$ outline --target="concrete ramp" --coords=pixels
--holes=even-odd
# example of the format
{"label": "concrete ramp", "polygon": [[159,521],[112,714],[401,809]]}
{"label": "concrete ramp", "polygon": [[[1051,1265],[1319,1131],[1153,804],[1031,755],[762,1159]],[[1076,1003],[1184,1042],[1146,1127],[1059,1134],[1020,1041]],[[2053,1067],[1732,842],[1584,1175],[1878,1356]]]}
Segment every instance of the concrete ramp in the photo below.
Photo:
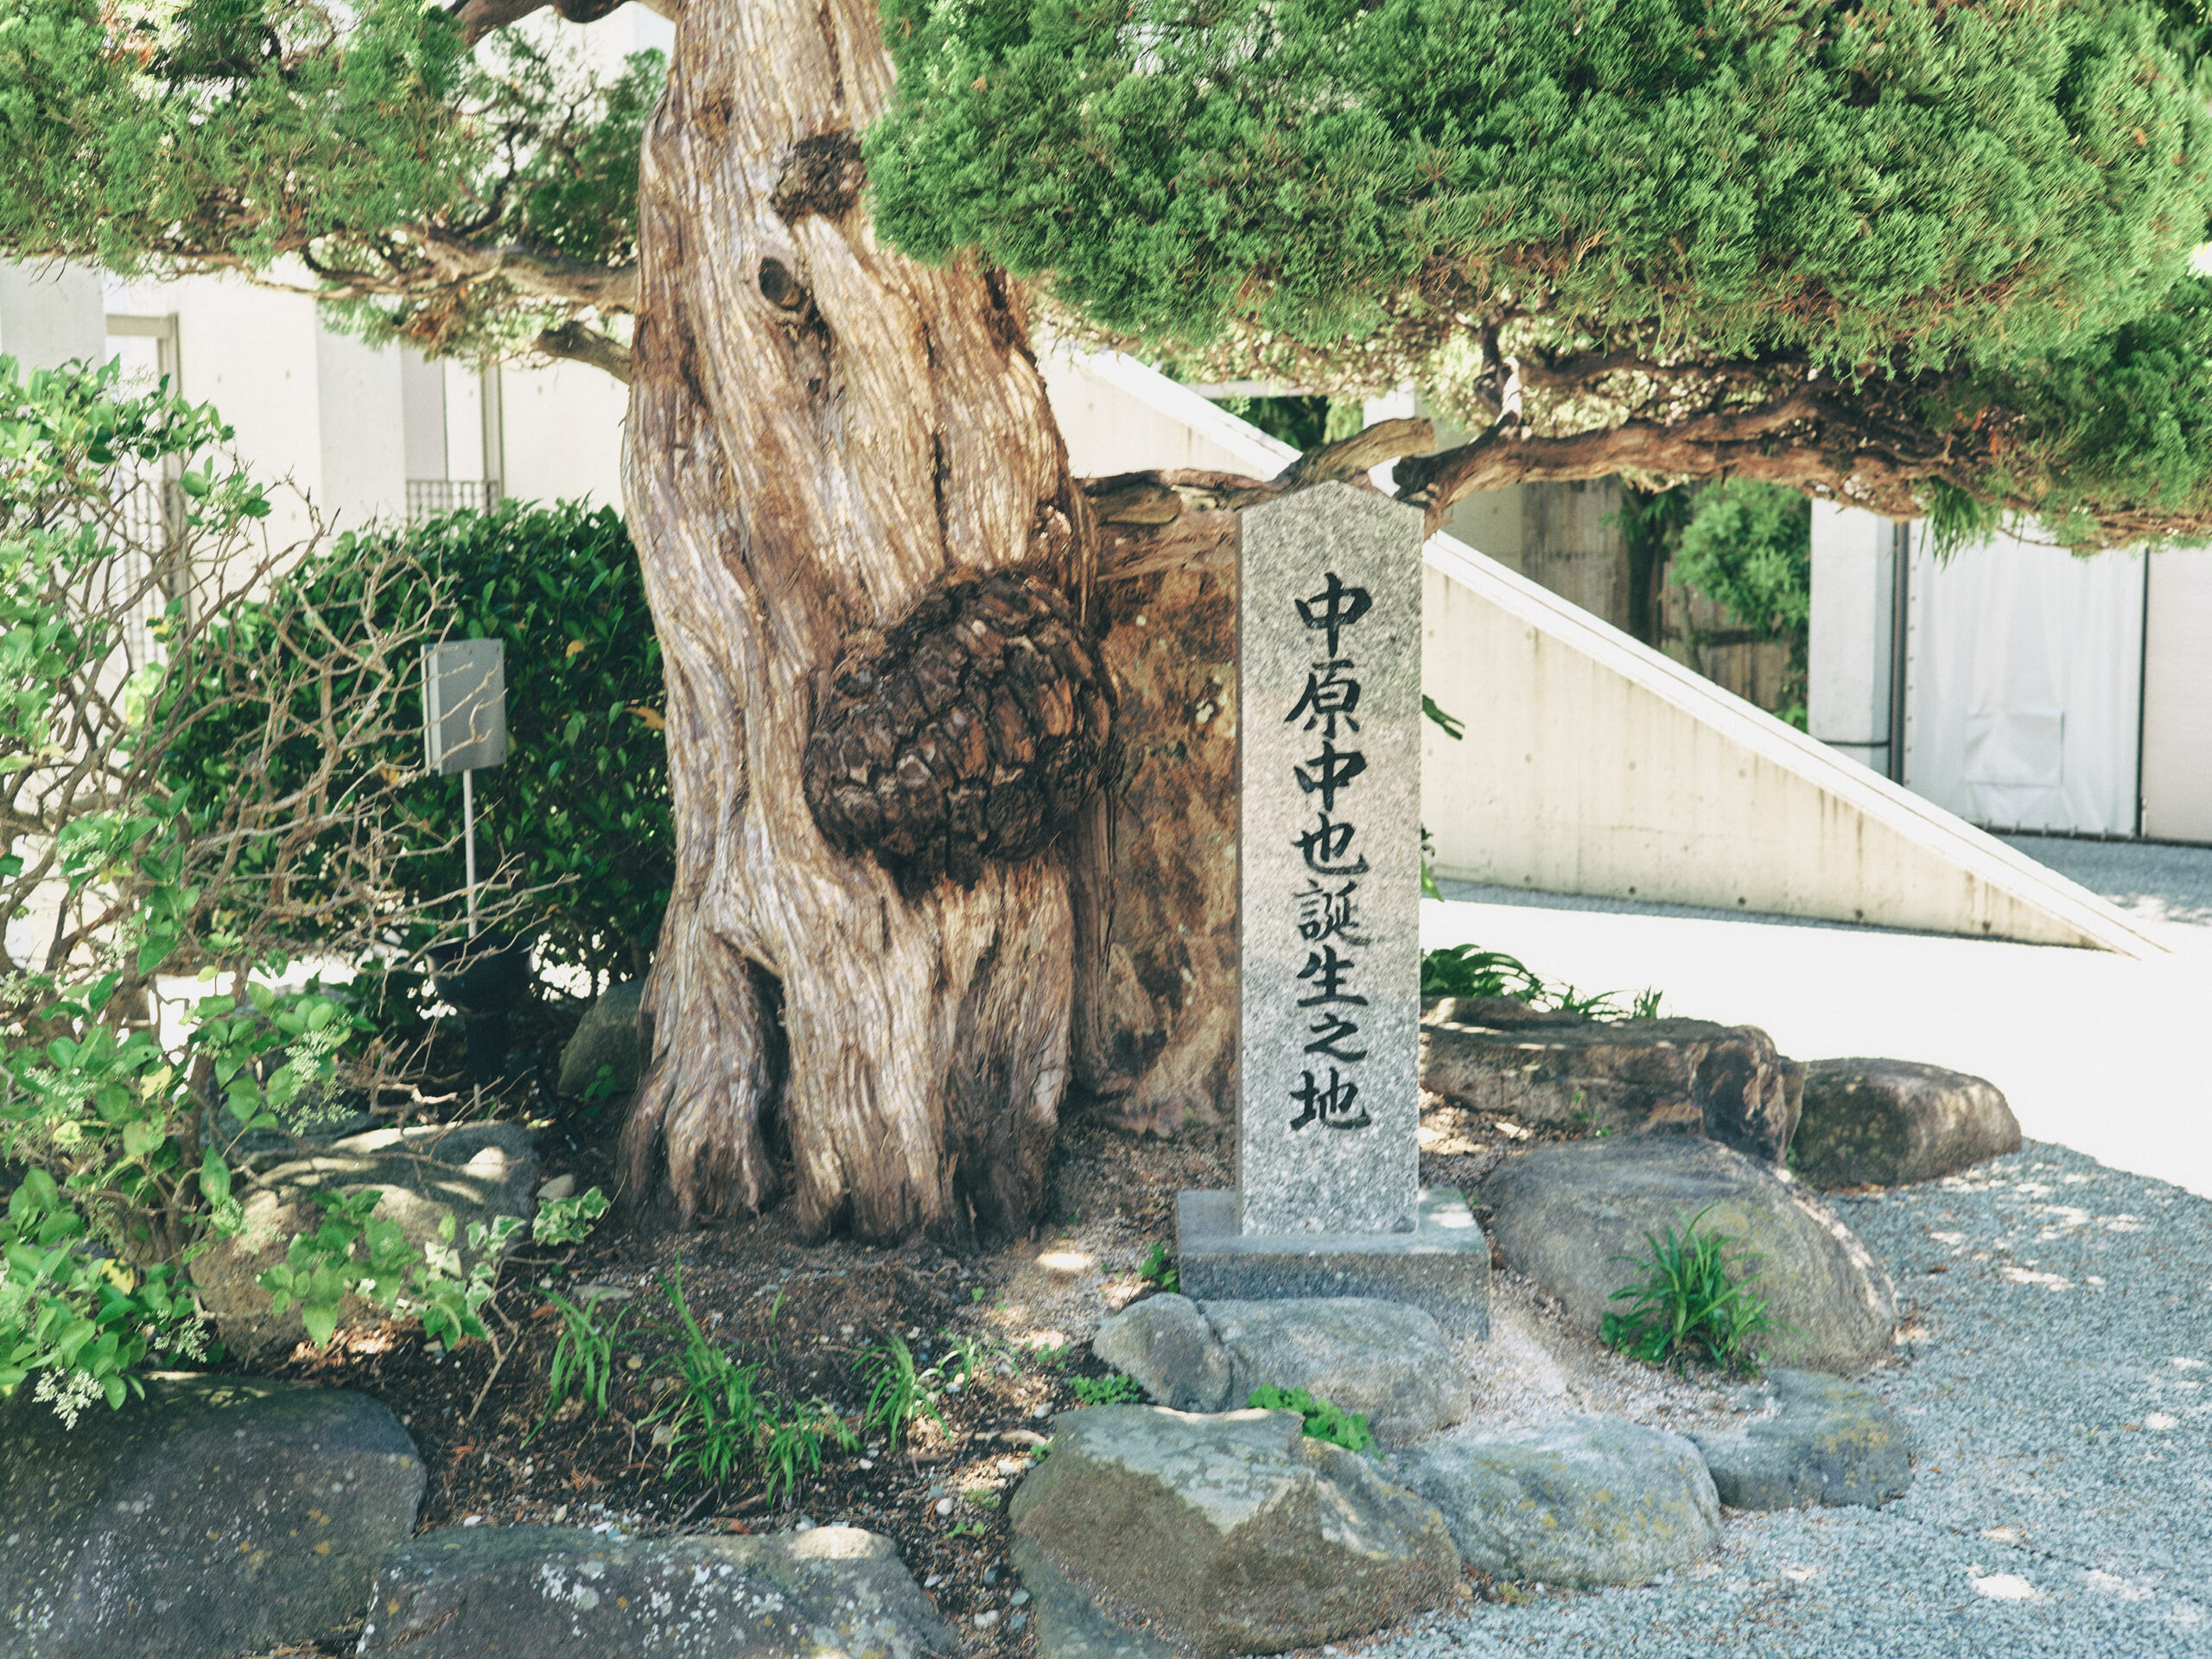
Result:
{"label": "concrete ramp", "polygon": [[[2165,950],[2112,905],[1449,537],[1426,544],[1424,690],[1467,729],[1458,742],[1432,727],[1424,731],[1422,804],[1439,876],[1550,892],[1694,906],[2157,956]],[[1271,476],[1294,456],[1288,448],[1128,357],[1058,353],[1044,360],[1052,397],[1078,474],[1097,475],[1154,467],[1205,467]]]}

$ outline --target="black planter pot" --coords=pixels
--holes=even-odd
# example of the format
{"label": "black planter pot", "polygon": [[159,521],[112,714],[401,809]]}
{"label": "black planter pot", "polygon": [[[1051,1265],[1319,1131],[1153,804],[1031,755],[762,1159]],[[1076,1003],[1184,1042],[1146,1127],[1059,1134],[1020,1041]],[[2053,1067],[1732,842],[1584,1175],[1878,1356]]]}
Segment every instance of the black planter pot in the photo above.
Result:
{"label": "black planter pot", "polygon": [[481,1087],[498,1084],[503,1075],[509,1040],[508,1014],[526,995],[530,982],[529,940],[508,935],[484,934],[474,940],[454,940],[429,947],[434,994],[462,1014],[471,1080]]}

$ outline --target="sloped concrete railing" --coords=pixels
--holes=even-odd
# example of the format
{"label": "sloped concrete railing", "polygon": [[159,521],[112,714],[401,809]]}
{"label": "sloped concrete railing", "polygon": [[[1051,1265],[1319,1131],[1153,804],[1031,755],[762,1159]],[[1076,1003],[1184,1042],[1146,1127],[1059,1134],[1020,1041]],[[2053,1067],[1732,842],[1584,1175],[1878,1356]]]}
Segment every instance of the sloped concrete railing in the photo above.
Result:
{"label": "sloped concrete railing", "polygon": [[1457,743],[1433,728],[1424,734],[1423,810],[1439,876],[1551,891],[1815,918],[1930,931],[2111,950],[2135,957],[2165,954],[2125,912],[1975,828],[1843,756],[1465,545],[1440,535],[1426,545],[1424,689],[1467,727]]}

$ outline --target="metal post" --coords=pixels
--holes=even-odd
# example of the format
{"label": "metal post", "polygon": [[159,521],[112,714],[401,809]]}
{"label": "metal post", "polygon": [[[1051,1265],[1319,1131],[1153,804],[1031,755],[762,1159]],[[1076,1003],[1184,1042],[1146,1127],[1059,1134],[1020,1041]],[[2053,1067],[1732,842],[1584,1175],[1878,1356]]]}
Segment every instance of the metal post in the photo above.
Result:
{"label": "metal post", "polygon": [[474,842],[474,813],[473,767],[462,771],[466,876],[465,895],[467,938],[474,941],[478,932],[476,897],[477,876],[476,853]]}

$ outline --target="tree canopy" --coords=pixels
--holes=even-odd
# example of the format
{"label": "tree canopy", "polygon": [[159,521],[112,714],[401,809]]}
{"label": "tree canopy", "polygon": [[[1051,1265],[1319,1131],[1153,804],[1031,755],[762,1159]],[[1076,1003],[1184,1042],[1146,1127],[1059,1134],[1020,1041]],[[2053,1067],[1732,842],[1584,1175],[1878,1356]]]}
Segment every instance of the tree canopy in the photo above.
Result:
{"label": "tree canopy", "polygon": [[[498,355],[533,349],[623,368],[623,319],[632,306],[639,148],[664,67],[657,54],[639,54],[607,80],[550,31],[505,30],[471,50],[480,35],[536,8],[474,0],[450,13],[410,0],[369,0],[340,10],[294,0],[156,0],[116,7],[85,0],[0,0],[0,249],[19,258],[76,258],[127,273],[229,270],[302,287],[343,308],[371,338],[403,337],[434,354]],[[581,20],[612,10],[617,0],[563,0],[563,10]]]}
{"label": "tree canopy", "polygon": [[1431,499],[1520,477],[1744,475],[1831,493],[1897,513],[1998,505],[2042,512],[2075,542],[2096,543],[2212,525],[2205,283],[2189,269],[2212,209],[2212,132],[2193,68],[2194,23],[2150,7],[2050,0],[1777,5],[1773,0],[1145,0],[1112,10],[1020,0],[887,0],[899,100],[867,148],[878,223],[895,242],[930,259],[971,249],[1045,286],[1080,327],[1197,365],[1209,378],[1265,374],[1319,391],[1418,383],[1480,435],[1463,450],[1398,471]]}
{"label": "tree canopy", "polygon": [[[1456,451],[1400,464],[1402,492],[1437,509],[1469,490],[1531,478],[1745,476],[1957,526],[2005,511],[2036,514],[2081,546],[2212,533],[2212,284],[2190,267],[2212,217],[2212,160],[2197,0],[1144,0],[1100,9],[1049,0],[883,0],[898,90],[865,146],[870,203],[881,234],[920,258],[983,257],[1033,283],[1063,333],[1128,346],[1203,378],[1258,377],[1339,395],[1415,383],[1477,436]],[[638,156],[664,67],[650,53],[597,79],[546,30],[506,29],[544,0],[367,0],[340,13],[294,0],[0,0],[0,251],[139,270],[232,270],[308,287],[348,310],[360,327],[441,353],[556,353],[625,373],[635,276]],[[602,15],[607,0],[559,0],[572,21]]]}

